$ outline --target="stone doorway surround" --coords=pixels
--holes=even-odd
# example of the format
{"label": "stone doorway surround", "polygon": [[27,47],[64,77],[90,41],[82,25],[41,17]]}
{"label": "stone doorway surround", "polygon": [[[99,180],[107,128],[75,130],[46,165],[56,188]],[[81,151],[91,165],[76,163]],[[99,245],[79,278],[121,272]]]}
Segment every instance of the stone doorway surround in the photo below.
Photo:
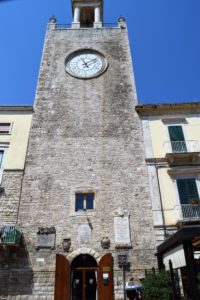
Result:
{"label": "stone doorway surround", "polygon": [[71,253],[67,256],[66,256],[70,264],[72,263],[73,259],[80,255],[85,254],[91,255],[97,262],[98,265],[101,258],[100,254],[98,253],[94,250],[90,248],[83,246],[79,248]]}

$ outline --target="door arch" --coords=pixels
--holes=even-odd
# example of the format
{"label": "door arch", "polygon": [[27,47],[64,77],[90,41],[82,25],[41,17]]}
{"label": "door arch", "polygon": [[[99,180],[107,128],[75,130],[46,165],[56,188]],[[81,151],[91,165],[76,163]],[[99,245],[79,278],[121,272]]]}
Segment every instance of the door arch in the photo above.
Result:
{"label": "door arch", "polygon": [[81,254],[77,256],[72,260],[71,265],[66,257],[57,253],[56,258],[55,286],[55,300],[113,300],[113,260],[112,255],[109,253],[102,256],[98,264],[95,258],[88,254]]}
{"label": "door arch", "polygon": [[98,268],[96,260],[91,256],[87,254],[82,254],[78,256],[72,261],[71,268],[71,300],[97,300],[97,287],[98,279],[97,274]]}

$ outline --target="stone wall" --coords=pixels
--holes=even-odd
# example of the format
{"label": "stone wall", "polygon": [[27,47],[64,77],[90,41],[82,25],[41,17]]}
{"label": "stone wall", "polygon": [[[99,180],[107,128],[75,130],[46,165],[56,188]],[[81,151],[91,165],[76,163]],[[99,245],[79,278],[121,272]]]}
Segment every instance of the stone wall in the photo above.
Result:
{"label": "stone wall", "polygon": [[[35,112],[30,137],[23,184],[19,215],[19,220],[24,236],[24,248],[18,251],[20,256],[25,247],[30,268],[32,273],[31,286],[31,291],[27,292],[25,284],[16,284],[15,297],[23,299],[20,295],[29,295],[28,299],[36,299],[40,296],[45,297],[40,299],[53,299],[53,294],[55,263],[55,253],[63,253],[62,242],[64,238],[71,238],[71,252],[81,247],[87,246],[102,255],[110,251],[114,258],[116,300],[121,297],[122,272],[117,263],[117,256],[120,252],[115,248],[114,225],[114,219],[113,214],[119,207],[128,210],[130,214],[130,228],[132,248],[126,250],[130,264],[130,270],[126,277],[144,275],[144,268],[149,269],[155,265],[155,246],[147,170],[145,163],[144,149],[141,123],[134,109],[136,95],[127,30],[118,28],[106,29],[51,29],[47,32],[36,95]],[[100,52],[107,58],[109,65],[107,71],[100,77],[89,80],[76,79],[67,74],[64,67],[64,63],[68,54],[75,50],[88,47],[93,48]],[[74,198],[77,191],[81,192],[91,191],[95,192],[95,211],[78,213],[74,213]],[[55,249],[36,249],[37,243],[37,231],[40,226],[49,227],[54,226],[56,230]],[[93,228],[88,236],[86,245],[80,242],[80,225],[87,225],[89,221]],[[101,246],[101,240],[106,235],[111,241],[110,249],[104,250]],[[18,264],[16,272],[23,270],[23,264]],[[8,289],[13,292],[12,287]]]}
{"label": "stone wall", "polygon": [[7,225],[7,226],[16,224],[18,216],[19,204],[21,193],[21,189],[23,174],[23,170],[4,170],[1,185],[2,186],[4,190],[0,193],[0,227],[3,226]]}

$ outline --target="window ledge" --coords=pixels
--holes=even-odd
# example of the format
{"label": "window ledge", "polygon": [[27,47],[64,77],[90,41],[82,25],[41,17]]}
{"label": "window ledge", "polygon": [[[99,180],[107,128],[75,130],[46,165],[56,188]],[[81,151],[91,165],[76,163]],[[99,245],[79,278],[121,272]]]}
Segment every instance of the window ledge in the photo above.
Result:
{"label": "window ledge", "polygon": [[198,162],[200,158],[200,152],[183,152],[181,153],[167,153],[165,157],[165,158],[169,165],[178,164],[182,164],[182,163],[186,164],[190,164],[192,163],[194,164]]}
{"label": "window ledge", "polygon": [[74,212],[70,214],[70,217],[78,217],[81,216],[79,217],[85,216],[86,217],[91,216],[95,216],[96,215],[96,211],[94,210],[90,210],[92,211],[80,211]]}

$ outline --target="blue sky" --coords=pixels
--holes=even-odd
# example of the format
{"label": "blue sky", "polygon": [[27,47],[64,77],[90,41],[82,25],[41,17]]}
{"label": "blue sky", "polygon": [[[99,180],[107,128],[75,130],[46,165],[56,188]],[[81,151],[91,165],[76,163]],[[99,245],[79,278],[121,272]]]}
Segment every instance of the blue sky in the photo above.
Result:
{"label": "blue sky", "polygon": [[[120,14],[126,18],[128,26],[138,97],[139,103],[181,102],[200,101],[200,4],[200,0],[104,0],[104,21],[108,23],[116,22]],[[33,104],[46,26],[51,15],[55,15],[59,24],[71,23],[71,0],[22,0],[4,1],[0,0],[0,88],[0,105],[29,105]]]}

